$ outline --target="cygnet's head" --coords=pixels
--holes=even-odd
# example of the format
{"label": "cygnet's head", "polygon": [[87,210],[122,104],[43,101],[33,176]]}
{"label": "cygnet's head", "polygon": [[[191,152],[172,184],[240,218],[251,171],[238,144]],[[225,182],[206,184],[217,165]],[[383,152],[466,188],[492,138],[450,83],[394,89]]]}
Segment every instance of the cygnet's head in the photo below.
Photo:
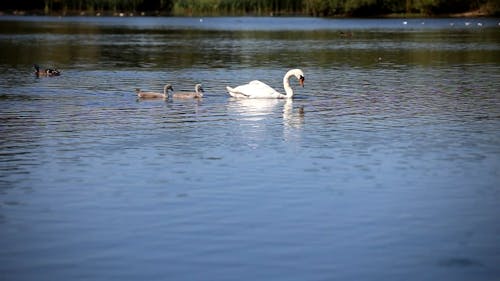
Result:
{"label": "cygnet's head", "polygon": [[204,89],[203,89],[201,84],[196,84],[195,89],[196,92],[204,92]]}

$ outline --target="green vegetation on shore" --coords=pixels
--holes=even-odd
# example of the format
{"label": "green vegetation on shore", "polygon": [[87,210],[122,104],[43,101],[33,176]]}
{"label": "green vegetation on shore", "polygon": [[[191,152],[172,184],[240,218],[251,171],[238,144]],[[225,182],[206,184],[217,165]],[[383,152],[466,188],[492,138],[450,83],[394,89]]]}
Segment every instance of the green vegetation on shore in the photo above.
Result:
{"label": "green vegetation on shore", "polygon": [[500,16],[500,1],[496,0],[33,0],[29,1],[9,0],[1,0],[0,5],[1,13],[26,14],[64,15],[163,15],[186,16],[208,16],[251,15],[261,16],[278,15],[336,16],[358,16],[362,17],[381,16],[395,14],[406,16],[411,15],[430,16],[459,14],[477,16]]}

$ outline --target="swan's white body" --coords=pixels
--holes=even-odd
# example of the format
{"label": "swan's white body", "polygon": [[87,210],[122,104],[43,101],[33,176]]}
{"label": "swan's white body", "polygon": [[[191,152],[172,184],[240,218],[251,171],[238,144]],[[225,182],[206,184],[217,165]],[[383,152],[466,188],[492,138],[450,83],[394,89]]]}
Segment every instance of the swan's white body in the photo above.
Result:
{"label": "swan's white body", "polygon": [[301,69],[292,69],[286,73],[283,79],[283,83],[284,89],[286,94],[279,93],[274,89],[266,84],[258,80],[254,80],[248,83],[234,88],[226,87],[227,91],[232,97],[241,98],[251,98],[255,99],[264,98],[276,99],[287,98],[292,98],[294,94],[293,89],[290,87],[289,80],[293,75],[298,79],[301,86],[303,86],[304,79],[304,75]]}
{"label": "swan's white body", "polygon": [[177,92],[173,93],[172,97],[174,98],[183,99],[203,98],[203,93],[204,91],[201,85],[202,84],[196,84],[195,87],[195,92]]}
{"label": "swan's white body", "polygon": [[153,92],[144,92],[139,90],[141,89],[136,89],[137,94],[138,98],[147,99],[162,99],[160,98],[167,99],[168,97],[168,90],[173,90],[172,86],[170,84],[166,84],[164,87],[164,91],[163,93]]}

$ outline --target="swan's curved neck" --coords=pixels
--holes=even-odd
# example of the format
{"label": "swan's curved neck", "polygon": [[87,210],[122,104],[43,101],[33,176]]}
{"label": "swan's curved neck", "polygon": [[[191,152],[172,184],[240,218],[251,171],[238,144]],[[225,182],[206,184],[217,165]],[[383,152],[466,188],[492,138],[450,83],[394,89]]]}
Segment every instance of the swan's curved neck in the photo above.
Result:
{"label": "swan's curved neck", "polygon": [[283,79],[283,84],[287,99],[288,98],[292,98],[294,94],[293,90],[290,85],[289,81],[291,76],[293,76],[293,72],[292,71],[288,71],[285,75]]}

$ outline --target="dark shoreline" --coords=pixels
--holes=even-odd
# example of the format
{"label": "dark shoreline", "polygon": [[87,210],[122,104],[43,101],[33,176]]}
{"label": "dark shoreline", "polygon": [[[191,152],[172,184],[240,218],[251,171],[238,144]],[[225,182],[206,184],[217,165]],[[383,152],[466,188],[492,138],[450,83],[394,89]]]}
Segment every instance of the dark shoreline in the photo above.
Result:
{"label": "dark shoreline", "polygon": [[255,13],[233,14],[227,14],[223,13],[217,14],[174,14],[165,12],[153,11],[143,11],[135,12],[131,11],[117,12],[108,11],[100,12],[76,11],[61,13],[54,12],[46,15],[43,11],[35,10],[33,11],[0,11],[0,16],[47,16],[60,17],[71,16],[94,17],[139,17],[143,16],[158,17],[306,17],[329,18],[405,18],[500,18],[499,15],[485,13],[479,10],[457,13],[435,14],[432,15],[416,13],[400,13],[378,14],[366,16],[337,15],[333,16],[317,16],[299,13],[259,14]]}

